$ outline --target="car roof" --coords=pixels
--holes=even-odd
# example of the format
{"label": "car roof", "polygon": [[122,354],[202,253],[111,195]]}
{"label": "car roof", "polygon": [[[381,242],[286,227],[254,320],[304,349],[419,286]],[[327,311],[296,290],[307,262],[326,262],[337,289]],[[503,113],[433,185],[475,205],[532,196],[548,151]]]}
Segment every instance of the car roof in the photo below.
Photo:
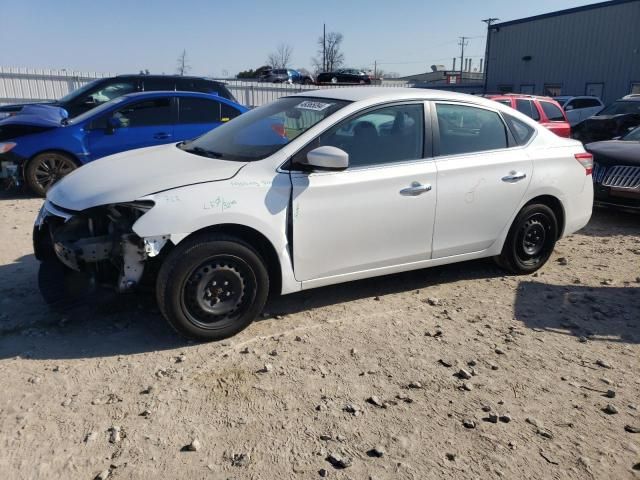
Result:
{"label": "car roof", "polygon": [[[527,94],[515,93],[507,93],[503,94],[489,94],[485,97],[493,100],[514,98],[517,99],[529,99],[533,100],[533,99],[545,101],[558,101],[556,100],[562,97],[554,97],[538,95]],[[571,98],[570,96],[565,98]]]}
{"label": "car roof", "polygon": [[137,99],[171,97],[192,97],[216,100],[235,107],[241,107],[241,105],[222,96],[211,93],[196,92],[188,91],[178,91],[170,90],[168,91],[157,91],[137,92],[126,94],[115,98]]}
{"label": "car roof", "polygon": [[394,87],[366,87],[346,87],[315,90],[306,90],[291,96],[296,96],[320,98],[325,98],[355,102],[364,100],[384,102],[388,101],[414,99],[427,100],[455,100],[475,103],[489,105],[493,107],[495,102],[475,96],[454,92],[439,90],[416,88]]}
{"label": "car roof", "polygon": [[130,78],[138,78],[143,79],[147,78],[152,79],[164,78],[171,79],[181,79],[198,80],[202,80],[213,83],[224,84],[224,83],[214,79],[206,77],[182,75],[173,75],[151,74],[119,74],[114,77],[106,77],[98,79],[100,80],[107,80],[111,78],[121,78],[125,77]]}

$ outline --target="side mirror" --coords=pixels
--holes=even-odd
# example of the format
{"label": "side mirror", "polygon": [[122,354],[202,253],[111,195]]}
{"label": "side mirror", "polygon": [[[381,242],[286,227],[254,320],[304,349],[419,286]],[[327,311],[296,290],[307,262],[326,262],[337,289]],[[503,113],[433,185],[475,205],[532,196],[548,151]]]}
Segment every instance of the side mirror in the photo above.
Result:
{"label": "side mirror", "polygon": [[574,110],[574,107],[570,105],[569,105],[565,107],[565,112],[571,111]]}
{"label": "side mirror", "polygon": [[322,146],[312,150],[307,153],[307,164],[320,169],[333,170],[343,170],[347,168],[349,164],[349,154],[346,152],[336,147],[330,146]]}
{"label": "side mirror", "polygon": [[123,118],[121,117],[109,117],[107,124],[106,133],[108,134],[112,134],[114,133],[116,129],[121,128],[126,126],[126,124]]}

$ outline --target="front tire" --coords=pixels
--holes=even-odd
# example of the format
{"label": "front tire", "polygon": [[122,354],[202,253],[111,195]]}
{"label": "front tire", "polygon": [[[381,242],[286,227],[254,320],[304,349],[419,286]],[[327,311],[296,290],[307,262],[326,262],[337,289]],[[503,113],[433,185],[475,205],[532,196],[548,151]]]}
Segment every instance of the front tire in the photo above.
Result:
{"label": "front tire", "polygon": [[225,339],[238,333],[248,326],[261,312],[266,302],[269,290],[269,280],[264,261],[252,247],[240,239],[223,235],[210,234],[197,236],[178,245],[169,255],[161,267],[157,281],[157,299],[160,310],[171,326],[179,333],[187,338],[208,341]]}
{"label": "front tire", "polygon": [[519,212],[510,229],[501,253],[496,259],[499,266],[515,274],[531,274],[543,266],[551,255],[558,237],[558,222],[553,210],[544,204],[532,204],[526,206]]}
{"label": "front tire", "polygon": [[25,180],[31,190],[39,196],[45,197],[48,189],[55,183],[78,167],[76,163],[70,156],[57,152],[45,152],[37,155],[28,162],[25,172]]}

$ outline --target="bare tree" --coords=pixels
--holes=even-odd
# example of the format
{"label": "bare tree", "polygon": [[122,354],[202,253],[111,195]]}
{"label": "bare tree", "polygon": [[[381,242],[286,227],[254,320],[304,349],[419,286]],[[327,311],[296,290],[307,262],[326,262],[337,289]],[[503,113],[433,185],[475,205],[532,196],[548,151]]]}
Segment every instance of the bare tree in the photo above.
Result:
{"label": "bare tree", "polygon": [[341,51],[341,44],[344,36],[338,32],[330,32],[323,36],[319,37],[318,42],[319,47],[317,57],[312,58],[312,62],[317,72],[320,71],[333,71],[344,64],[344,55]]}
{"label": "bare tree", "polygon": [[276,51],[268,55],[267,62],[272,68],[277,69],[287,68],[290,62],[293,51],[293,48],[287,44],[282,43],[278,46]]}
{"label": "bare tree", "polygon": [[191,70],[191,66],[189,65],[188,60],[187,54],[185,49],[179,56],[177,60],[177,74],[181,76],[183,76]]}

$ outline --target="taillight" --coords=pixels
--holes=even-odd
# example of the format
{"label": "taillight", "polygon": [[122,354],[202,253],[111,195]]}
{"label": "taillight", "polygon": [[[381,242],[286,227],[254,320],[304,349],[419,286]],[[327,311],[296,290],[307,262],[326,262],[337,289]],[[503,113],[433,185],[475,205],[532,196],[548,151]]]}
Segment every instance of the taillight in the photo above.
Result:
{"label": "taillight", "polygon": [[593,155],[590,153],[579,153],[574,155],[576,159],[585,169],[585,175],[591,175],[593,171]]}

